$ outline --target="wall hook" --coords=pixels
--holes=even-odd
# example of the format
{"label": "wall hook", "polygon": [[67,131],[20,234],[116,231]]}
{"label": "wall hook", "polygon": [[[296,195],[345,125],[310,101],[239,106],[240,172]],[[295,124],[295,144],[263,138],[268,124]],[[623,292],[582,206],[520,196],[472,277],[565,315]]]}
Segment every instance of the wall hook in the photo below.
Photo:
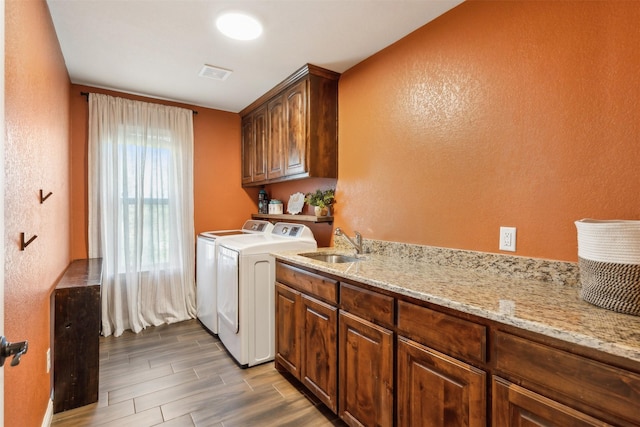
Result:
{"label": "wall hook", "polygon": [[23,233],[20,233],[21,237],[21,241],[20,250],[22,251],[26,250],[24,249],[37,238],[37,235],[33,235],[29,240],[25,242],[25,233],[21,232]]}
{"label": "wall hook", "polygon": [[52,194],[52,192],[50,192],[45,196],[43,191],[44,190],[40,189],[40,204],[43,204],[45,200],[51,196]]}

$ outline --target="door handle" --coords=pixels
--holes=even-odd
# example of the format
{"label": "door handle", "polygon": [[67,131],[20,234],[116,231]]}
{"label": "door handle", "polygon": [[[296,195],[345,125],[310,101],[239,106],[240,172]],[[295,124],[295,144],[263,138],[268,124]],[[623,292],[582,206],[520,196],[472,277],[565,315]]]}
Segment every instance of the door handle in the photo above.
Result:
{"label": "door handle", "polygon": [[11,356],[13,356],[10,366],[15,366],[19,364],[21,356],[27,352],[28,348],[28,341],[25,341],[13,343],[8,342],[4,336],[0,336],[0,367],[4,365],[5,359]]}

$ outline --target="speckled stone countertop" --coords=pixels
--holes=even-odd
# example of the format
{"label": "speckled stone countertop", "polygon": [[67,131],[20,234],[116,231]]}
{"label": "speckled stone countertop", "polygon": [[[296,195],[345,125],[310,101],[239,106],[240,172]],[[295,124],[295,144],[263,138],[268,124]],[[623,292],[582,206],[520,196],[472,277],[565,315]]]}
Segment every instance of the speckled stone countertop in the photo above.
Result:
{"label": "speckled stone countertop", "polygon": [[[362,255],[364,259],[358,262],[331,264],[298,255],[301,251],[274,252],[276,258],[418,299],[562,340],[640,362],[640,317],[613,312],[590,304],[579,298],[578,264],[519,257],[367,240],[366,244],[373,253]],[[338,245],[334,248],[319,248],[318,251],[354,255],[354,250]]]}

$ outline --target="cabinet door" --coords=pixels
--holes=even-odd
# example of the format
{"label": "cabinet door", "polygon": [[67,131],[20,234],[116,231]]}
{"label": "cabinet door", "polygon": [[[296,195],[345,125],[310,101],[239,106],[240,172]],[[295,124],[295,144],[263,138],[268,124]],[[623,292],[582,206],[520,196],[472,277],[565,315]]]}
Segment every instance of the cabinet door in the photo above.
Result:
{"label": "cabinet door", "polygon": [[447,427],[464,426],[473,427],[486,425],[486,376],[485,372],[400,336],[397,349],[398,359],[397,375],[398,381],[398,425],[404,426]]}
{"label": "cabinet door", "polygon": [[268,143],[267,170],[267,178],[270,179],[278,178],[284,175],[284,148],[286,144],[287,134],[285,105],[284,100],[284,96],[280,95],[268,103],[267,109],[268,123]]}
{"label": "cabinet door", "polygon": [[393,426],[393,332],[344,311],[340,311],[339,320],[339,368],[340,372],[339,391],[339,416],[348,424],[352,426]]}
{"label": "cabinet door", "polygon": [[610,425],[587,415],[500,378],[494,376],[492,384],[492,426],[497,427],[513,426],[532,427],[569,427],[606,426]]}
{"label": "cabinet door", "polygon": [[275,290],[276,326],[275,334],[276,346],[275,360],[277,365],[287,370],[297,378],[300,379],[300,374],[299,369],[301,357],[300,348],[300,322],[299,318],[301,305],[301,293],[282,284],[276,282]]}
{"label": "cabinet door", "polygon": [[303,294],[300,302],[302,307],[301,319],[303,327],[301,334],[301,354],[300,377],[303,384],[310,390],[328,407],[333,411],[337,412],[337,308]]}
{"label": "cabinet door", "polygon": [[286,114],[288,131],[286,145],[284,150],[285,156],[285,169],[284,173],[288,176],[307,172],[306,160],[307,152],[307,78],[294,85],[285,92]]}
{"label": "cabinet door", "polygon": [[266,108],[262,107],[253,114],[253,136],[254,140],[253,161],[253,170],[252,175],[253,182],[265,181],[267,178],[267,121]]}
{"label": "cabinet door", "polygon": [[253,126],[252,116],[249,115],[242,119],[242,184],[250,184],[253,180],[253,161],[252,163],[254,147]]}

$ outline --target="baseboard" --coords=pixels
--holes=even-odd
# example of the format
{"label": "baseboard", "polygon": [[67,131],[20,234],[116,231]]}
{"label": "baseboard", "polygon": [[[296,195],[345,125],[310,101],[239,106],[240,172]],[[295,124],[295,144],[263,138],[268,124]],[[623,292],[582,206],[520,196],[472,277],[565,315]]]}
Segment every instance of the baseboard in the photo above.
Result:
{"label": "baseboard", "polygon": [[47,410],[43,419],[42,426],[43,427],[49,427],[51,424],[53,416],[53,402],[50,398],[47,406]]}

